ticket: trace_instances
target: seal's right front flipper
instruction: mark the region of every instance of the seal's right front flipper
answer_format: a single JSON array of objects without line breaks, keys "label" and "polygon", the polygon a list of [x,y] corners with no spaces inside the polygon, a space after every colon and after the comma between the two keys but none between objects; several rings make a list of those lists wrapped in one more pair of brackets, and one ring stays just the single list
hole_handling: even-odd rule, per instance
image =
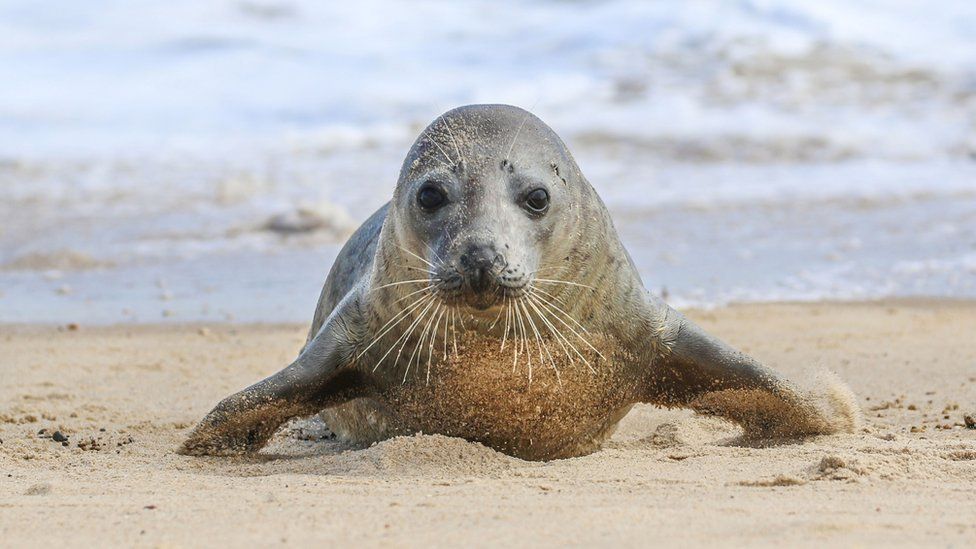
[{"label": "seal's right front flipper", "polygon": [[844,384],[835,378],[828,378],[818,386],[803,390],[768,367],[710,335],[679,313],[662,304],[656,310],[659,357],[654,363],[647,401],[659,404],[689,407],[702,414],[719,416],[740,424],[748,436],[759,438],[790,437],[853,431],[856,426],[859,413],[855,400]]},{"label": "seal's right front flipper", "polygon": [[344,367],[352,363],[357,335],[354,327],[361,324],[359,304],[356,294],[352,293],[338,305],[314,338],[309,342],[295,361],[277,373],[247,388],[224,399],[197,425],[179,449],[179,453],[190,455],[234,455],[257,451],[264,446],[277,429],[289,419],[313,414],[328,406],[338,404],[362,395],[366,385],[355,370]]}]

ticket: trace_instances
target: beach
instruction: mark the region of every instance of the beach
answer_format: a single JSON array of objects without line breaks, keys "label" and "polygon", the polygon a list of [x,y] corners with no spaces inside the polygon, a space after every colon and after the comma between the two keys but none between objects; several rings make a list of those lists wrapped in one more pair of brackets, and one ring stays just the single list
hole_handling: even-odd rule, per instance
[{"label": "beach", "polygon": [[[966,426],[976,407],[976,2],[960,0],[928,4],[905,0],[688,2],[503,0],[325,3],[308,0],[148,0],[138,3],[9,0],[0,5],[0,170],[0,546],[116,546],[183,547],[224,545],[513,546],[976,546],[976,430]],[[600,453],[547,463],[524,462],[463,440],[421,434],[355,449],[334,438],[320,420],[302,419],[285,426],[259,456],[195,459],[174,453],[195,423],[223,397],[285,366],[299,353],[328,271],[351,233],[392,198],[405,157],[426,126],[450,109],[474,103],[505,103],[533,112],[559,135],[603,203],[645,287],[716,335],[796,380],[831,370],[850,385],[865,416],[856,433],[762,445],[742,440],[736,426],[686,411],[636,406]]]},{"label": "beach", "polygon": [[0,441],[0,539],[5,546],[151,546],[356,544],[360,546],[499,545],[532,546],[669,544],[682,546],[725,545],[782,546],[865,545],[966,547],[976,543],[976,430],[966,427],[965,415],[976,416],[976,302],[944,300],[892,300],[860,303],[770,303],[687,311],[704,328],[792,377],[829,368],[851,386],[865,415],[860,432],[766,445],[744,443],[733,425],[685,411],[637,406],[603,450],[588,456],[545,463],[522,461],[463,440],[424,435],[393,439],[357,450],[332,439],[319,422],[304,419],[286,426],[260,455],[244,458],[193,458],[174,454],[187,432],[218,399],[288,364],[303,344],[307,327],[301,324],[180,323],[107,325],[65,324],[5,324],[0,327]]}]

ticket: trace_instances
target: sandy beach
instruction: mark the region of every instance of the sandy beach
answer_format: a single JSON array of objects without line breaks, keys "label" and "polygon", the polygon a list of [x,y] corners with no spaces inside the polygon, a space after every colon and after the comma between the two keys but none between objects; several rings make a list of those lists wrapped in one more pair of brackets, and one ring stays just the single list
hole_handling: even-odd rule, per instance
[{"label": "sandy beach", "polygon": [[[440,2],[274,0],[97,2],[0,2],[0,226],[0,547],[426,546],[976,546],[976,3],[843,0],[734,2],[487,0]],[[849,384],[865,417],[855,433],[762,444],[744,440],[737,426],[686,411],[636,406],[601,452],[547,463],[522,461],[465,440],[417,434],[358,449],[336,438],[320,419],[306,418],[286,424],[258,456],[193,459],[174,453],[196,423],[222,398],[290,364],[303,344],[317,299],[338,254],[356,228],[391,199],[415,143],[438,142],[427,126],[451,108],[480,103],[510,104],[531,111],[556,132],[605,206],[643,286],[720,337],[797,381],[831,370]],[[508,142],[509,180],[460,172],[457,183],[498,181],[515,200],[512,183],[568,184],[551,157],[531,171],[541,149],[526,142],[525,117]],[[579,413],[560,423],[530,396],[501,402],[488,390],[469,410],[533,409],[508,415],[547,431],[577,432]],[[502,158],[466,160],[449,124],[449,140],[436,147],[450,165],[491,166]],[[605,408],[608,398],[560,391],[558,403],[573,411]],[[491,358],[486,370],[462,369],[471,392],[446,389],[439,395],[476,394],[497,373]],[[608,238],[559,223],[530,233]],[[486,139],[470,152],[480,157],[508,136],[481,131]],[[502,235],[518,229],[501,214],[490,216]],[[457,219],[483,215],[466,204]]]},{"label": "sandy beach", "polygon": [[304,420],[285,427],[261,455],[251,458],[188,458],[173,452],[188,430],[219,398],[285,365],[304,343],[304,325],[0,326],[0,471],[0,539],[4,546],[148,546],[360,544],[365,546],[488,545],[640,545],[657,542],[673,545],[913,545],[963,547],[976,543],[976,431],[965,426],[965,415],[976,415],[976,303],[916,301],[856,304],[768,304],[689,312],[703,327],[792,376],[816,366],[835,370],[857,393],[866,418],[861,432],[764,447],[743,445],[731,425],[683,411],[636,407],[604,450],[590,456],[546,463],[523,462],[469,442],[432,435],[393,439],[366,449],[351,449],[332,439],[320,423]]}]

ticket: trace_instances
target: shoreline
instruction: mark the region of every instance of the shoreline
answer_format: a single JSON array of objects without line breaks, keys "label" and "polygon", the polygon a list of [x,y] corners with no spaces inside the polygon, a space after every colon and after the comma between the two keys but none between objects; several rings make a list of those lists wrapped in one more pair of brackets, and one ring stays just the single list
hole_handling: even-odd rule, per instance
[{"label": "shoreline", "polygon": [[[672,307],[684,314],[694,317],[719,311],[743,308],[752,309],[756,308],[785,306],[790,307],[816,306],[839,307],[862,307],[949,308],[976,306],[976,298],[939,296],[906,296],[856,300],[831,299],[815,300],[747,301],[726,303],[712,306]],[[258,321],[227,319],[200,319],[184,320],[177,318],[146,320],[134,319],[130,321],[96,322],[89,324],[67,319],[63,322],[29,321],[7,321],[0,319],[0,329],[5,330],[21,331],[36,328],[54,328],[69,331],[68,326],[74,324],[76,329],[88,329],[99,330],[121,328],[167,329],[220,327],[285,328],[309,326],[311,321],[311,313],[308,321]]]},{"label": "shoreline", "polygon": [[[763,447],[743,444],[734,425],[688,412],[637,405],[602,451],[587,456],[543,463],[522,461],[460,439],[426,435],[396,438],[359,450],[330,439],[321,424],[303,419],[282,430],[261,455],[238,458],[190,458],[173,452],[194,423],[221,397],[286,365],[305,341],[306,324],[171,323],[81,327],[73,332],[54,325],[0,325],[0,469],[0,539],[11,546],[39,544],[89,545],[305,545],[316,543],[415,546],[454,544],[611,545],[656,542],[694,546],[723,544],[821,546],[825,543],[966,546],[976,540],[971,495],[976,489],[976,429],[965,428],[964,415],[976,413],[976,302],[955,300],[891,302],[741,304],[718,309],[684,311],[708,331],[792,377],[824,367],[833,370],[853,388],[865,417],[862,431]],[[51,437],[55,430],[66,436],[66,446]]]}]

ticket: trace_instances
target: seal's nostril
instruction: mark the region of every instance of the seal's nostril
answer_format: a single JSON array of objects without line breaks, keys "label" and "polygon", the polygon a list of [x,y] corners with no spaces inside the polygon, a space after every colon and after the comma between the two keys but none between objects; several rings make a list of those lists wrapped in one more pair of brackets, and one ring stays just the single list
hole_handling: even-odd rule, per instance
[{"label": "seal's nostril", "polygon": [[495,251],[494,246],[481,244],[470,246],[464,253],[459,256],[459,262],[465,278],[471,290],[477,292],[482,292],[493,286],[497,274],[505,265],[503,256]]},{"label": "seal's nostril", "polygon": [[482,265],[472,271],[471,280],[471,287],[476,291],[483,291],[489,284],[491,274],[486,266]]}]

